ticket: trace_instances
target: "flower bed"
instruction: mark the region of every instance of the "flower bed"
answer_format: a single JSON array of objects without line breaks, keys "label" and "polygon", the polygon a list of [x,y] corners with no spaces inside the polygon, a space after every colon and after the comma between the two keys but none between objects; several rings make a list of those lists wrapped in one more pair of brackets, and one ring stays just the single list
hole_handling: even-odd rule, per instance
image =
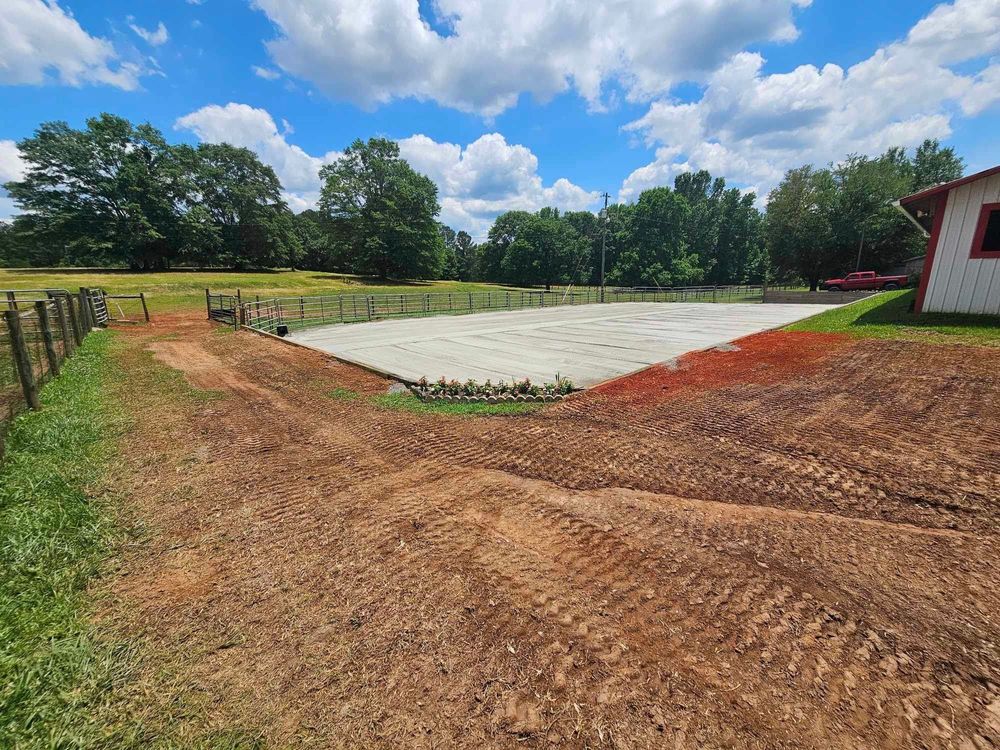
[{"label": "flower bed", "polygon": [[440,400],[448,402],[478,402],[491,403],[514,402],[549,402],[560,401],[574,389],[571,381],[557,376],[556,382],[534,384],[528,379],[508,383],[503,381],[494,384],[488,380],[482,383],[470,379],[464,382],[442,378],[432,384],[423,377],[411,390],[421,400]]}]

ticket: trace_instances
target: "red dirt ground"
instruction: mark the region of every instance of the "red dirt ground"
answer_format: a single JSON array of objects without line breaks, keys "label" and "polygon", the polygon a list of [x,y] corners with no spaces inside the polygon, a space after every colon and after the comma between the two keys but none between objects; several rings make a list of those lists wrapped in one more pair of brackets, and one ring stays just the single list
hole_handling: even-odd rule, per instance
[{"label": "red dirt ground", "polygon": [[155,412],[136,397],[131,501],[155,535],[127,558],[115,587],[119,617],[133,635],[150,637],[164,657],[185,663],[183,679],[211,705],[213,722],[259,727],[276,747],[636,747],[995,748],[1000,742],[998,499],[1000,495],[1000,351],[786,333],[766,333],[739,342],[740,352],[709,351],[608,384],[528,416],[469,418],[405,413],[323,395],[337,387],[377,395],[389,383],[361,370],[253,334],[219,335],[207,324],[174,322],[124,333],[126,378],[139,379],[147,349],[198,387],[225,391],[225,398]]}]

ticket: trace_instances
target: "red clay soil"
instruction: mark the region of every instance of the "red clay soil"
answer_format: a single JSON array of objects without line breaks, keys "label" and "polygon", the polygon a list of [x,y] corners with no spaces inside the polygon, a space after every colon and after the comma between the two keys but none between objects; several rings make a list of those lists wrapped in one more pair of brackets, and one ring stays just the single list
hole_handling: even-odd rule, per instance
[{"label": "red clay soil", "polygon": [[765,333],[746,337],[736,346],[729,345],[686,355],[678,362],[654,365],[633,375],[607,382],[589,391],[590,396],[603,396],[614,403],[651,404],[674,398],[679,389],[703,390],[745,383],[768,384],[796,375],[802,375],[816,368],[836,350],[849,345],[852,339],[842,335],[805,332],[787,332],[780,335]]},{"label": "red clay soil", "polygon": [[[1000,745],[1000,604],[997,537],[1000,490],[1000,351],[781,333],[763,334],[740,342],[740,352],[704,352],[681,360],[677,369],[654,368],[523,417],[464,418],[390,411],[363,399],[328,398],[334,388],[382,394],[389,383],[363,371],[254,334],[218,335],[206,323],[126,332],[125,373],[138,383],[146,347],[198,387],[224,391],[226,397],[153,412],[136,398],[131,501],[154,533],[152,541],[130,554],[115,585],[117,612],[131,634],[150,638],[167,664],[180,659],[187,685],[205,696],[215,724],[260,727],[274,747],[638,747],[993,748]],[[173,329],[183,334],[176,340],[150,340]]]}]

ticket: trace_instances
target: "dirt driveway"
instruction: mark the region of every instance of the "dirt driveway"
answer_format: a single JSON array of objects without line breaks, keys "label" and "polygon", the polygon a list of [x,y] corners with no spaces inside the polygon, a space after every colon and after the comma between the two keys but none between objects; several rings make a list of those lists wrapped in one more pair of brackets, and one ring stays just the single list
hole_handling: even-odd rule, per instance
[{"label": "dirt driveway", "polygon": [[[249,333],[220,335],[206,324],[192,322],[125,333],[124,366],[135,375],[150,351],[197,387],[222,390],[225,396],[151,414],[137,400],[131,498],[154,538],[124,561],[115,605],[131,632],[150,637],[164,656],[186,664],[182,679],[205,696],[214,722],[260,727],[275,746],[342,747],[949,747],[983,750],[1000,746],[1000,551],[1000,351],[781,333],[743,339],[740,351],[703,353],[682,359],[679,369],[655,368],[529,415],[473,418],[404,413],[373,405],[366,395],[384,393],[389,383],[361,370]],[[335,387],[360,394],[354,399],[327,396]]]}]

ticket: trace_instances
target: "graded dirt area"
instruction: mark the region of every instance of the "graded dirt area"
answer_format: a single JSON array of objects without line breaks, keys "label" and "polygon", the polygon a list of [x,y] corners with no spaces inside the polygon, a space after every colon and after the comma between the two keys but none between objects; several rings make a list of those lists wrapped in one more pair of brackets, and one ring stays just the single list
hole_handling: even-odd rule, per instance
[{"label": "graded dirt area", "polygon": [[1000,482],[1000,350],[850,339],[832,335],[768,333],[741,340],[737,351],[711,351],[685,357],[673,368],[658,366],[525,416],[466,417],[405,413],[371,403],[389,383],[360,369],[250,333],[221,335],[207,323],[177,320],[123,333],[126,386],[153,357],[182,372],[193,386],[222,394],[153,413],[136,395],[129,501],[153,533],[123,559],[112,606],[123,628],[155,645],[151,674],[163,663],[184,665],[176,679],[200,694],[214,724],[258,727],[273,747],[955,748],[984,750],[1000,745],[998,533]]}]

